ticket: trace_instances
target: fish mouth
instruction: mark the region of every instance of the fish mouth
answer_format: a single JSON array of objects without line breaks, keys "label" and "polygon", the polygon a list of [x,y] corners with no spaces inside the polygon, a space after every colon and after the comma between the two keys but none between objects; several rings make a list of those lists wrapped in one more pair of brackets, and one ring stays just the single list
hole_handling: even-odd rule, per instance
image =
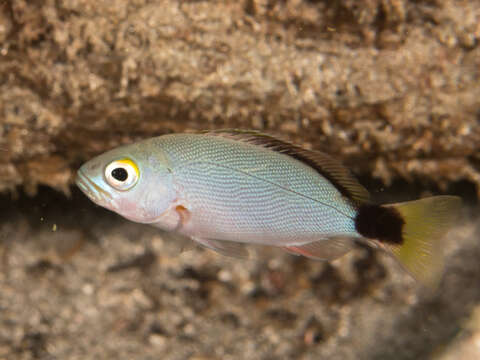
[{"label": "fish mouth", "polygon": [[94,202],[100,205],[104,204],[112,200],[112,196],[107,192],[101,188],[80,170],[77,172],[77,176],[75,182],[82,192]]}]

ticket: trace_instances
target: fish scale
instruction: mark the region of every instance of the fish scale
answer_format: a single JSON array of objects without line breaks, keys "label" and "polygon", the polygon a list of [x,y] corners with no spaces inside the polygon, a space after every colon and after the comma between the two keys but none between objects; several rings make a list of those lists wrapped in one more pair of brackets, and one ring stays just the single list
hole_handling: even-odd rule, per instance
[{"label": "fish scale", "polygon": [[268,244],[299,244],[321,239],[326,236],[341,236],[358,237],[353,220],[355,210],[352,204],[346,199],[325,179],[317,172],[307,166],[284,155],[246,144],[232,149],[231,140],[219,138],[204,139],[195,135],[184,134],[159,138],[156,145],[163,149],[170,164],[174,177],[191,209],[191,227],[195,229],[195,235],[232,241]]}]

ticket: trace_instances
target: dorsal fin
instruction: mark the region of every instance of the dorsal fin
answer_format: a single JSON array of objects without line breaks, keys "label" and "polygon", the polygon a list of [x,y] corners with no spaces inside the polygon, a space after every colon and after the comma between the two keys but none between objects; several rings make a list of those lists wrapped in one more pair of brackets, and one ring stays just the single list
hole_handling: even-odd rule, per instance
[{"label": "dorsal fin", "polygon": [[339,162],[328,155],[318,151],[313,151],[304,149],[299,146],[253,130],[223,129],[225,130],[215,130],[202,132],[202,134],[222,137],[245,142],[266,148],[290,156],[314,169],[334,185],[340,192],[340,193],[353,201],[357,204],[369,203],[369,193],[355,178],[348,169]]}]

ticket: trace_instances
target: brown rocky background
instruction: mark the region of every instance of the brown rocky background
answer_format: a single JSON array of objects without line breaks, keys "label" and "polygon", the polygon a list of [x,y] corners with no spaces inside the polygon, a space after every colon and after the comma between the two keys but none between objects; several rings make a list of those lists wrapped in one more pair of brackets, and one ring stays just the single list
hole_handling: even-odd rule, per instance
[{"label": "brown rocky background", "polygon": [[[0,359],[479,359],[480,269],[479,223],[476,202],[480,181],[480,2],[476,0],[234,0],[216,1],[186,0],[0,0],[0,284]],[[165,133],[227,127],[256,128],[335,155],[355,171],[380,200],[410,199],[432,192],[454,192],[463,196],[467,204],[462,221],[443,244],[448,255],[446,275],[437,294],[425,293],[386,256],[361,249],[330,265],[289,256],[270,249],[258,249],[255,261],[230,260],[197,248],[180,255],[181,241],[147,227],[131,224],[95,207],[71,186],[75,170],[84,160],[120,144]]]},{"label": "brown rocky background", "polygon": [[66,191],[79,162],[116,145],[156,134],[206,128],[239,127],[265,130],[318,149],[325,149],[353,167],[356,172],[380,178],[388,184],[396,177],[446,184],[464,178],[479,184],[478,157],[480,94],[480,3],[473,0],[309,0],[164,1],[120,0],[3,0],[0,9],[0,90],[1,138],[0,191],[23,185],[31,193],[38,183]]}]

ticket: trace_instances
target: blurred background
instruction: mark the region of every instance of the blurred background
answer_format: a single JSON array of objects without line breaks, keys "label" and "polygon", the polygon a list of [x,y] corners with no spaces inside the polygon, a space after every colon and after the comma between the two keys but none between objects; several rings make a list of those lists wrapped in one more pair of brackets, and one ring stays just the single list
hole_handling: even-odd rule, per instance
[{"label": "blurred background", "polygon": [[[83,0],[1,0],[0,13],[0,359],[436,359],[480,359],[480,260],[478,202],[480,179],[480,2],[474,0]],[[182,252],[186,241],[144,225],[133,224],[93,204],[71,185],[77,168],[88,159],[118,145],[161,134],[219,128],[258,129],[309,148],[326,151],[351,168],[378,201],[392,202],[445,193],[462,196],[465,203],[462,218],[442,244],[447,255],[446,273],[436,293],[425,292],[388,257],[362,247],[330,264],[288,255],[274,249],[256,248],[254,260],[229,259],[199,248]]]}]

